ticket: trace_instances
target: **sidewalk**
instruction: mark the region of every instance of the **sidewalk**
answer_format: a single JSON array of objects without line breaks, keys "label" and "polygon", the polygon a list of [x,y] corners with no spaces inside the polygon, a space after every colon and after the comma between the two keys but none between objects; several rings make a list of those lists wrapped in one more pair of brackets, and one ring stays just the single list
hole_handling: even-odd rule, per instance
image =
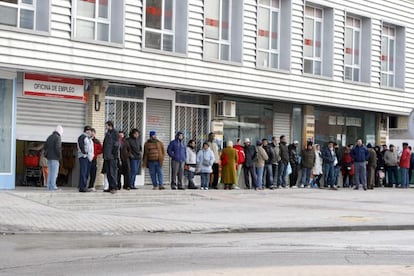
[{"label": "sidewalk", "polygon": [[390,230],[414,230],[414,189],[399,189],[381,188],[370,191],[341,189],[337,191],[314,189],[288,189],[257,191],[249,190],[217,190],[153,191],[147,187],[137,190],[121,191],[114,195],[100,191],[88,193],[78,193],[75,188],[67,188],[54,192],[47,191],[43,188],[20,187],[12,191],[0,191],[0,233],[79,232],[89,233],[118,234],[140,232],[170,232],[199,233],[236,232],[254,232],[321,231]]}]

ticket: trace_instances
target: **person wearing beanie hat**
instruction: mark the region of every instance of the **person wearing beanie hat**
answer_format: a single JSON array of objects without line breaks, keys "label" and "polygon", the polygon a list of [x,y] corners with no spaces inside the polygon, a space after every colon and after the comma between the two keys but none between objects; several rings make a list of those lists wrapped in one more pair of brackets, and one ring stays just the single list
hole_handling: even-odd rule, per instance
[{"label": "person wearing beanie hat", "polygon": [[144,146],[143,163],[143,168],[148,168],[150,174],[153,187],[154,190],[161,190],[165,189],[163,182],[163,176],[162,169],[164,158],[166,154],[165,148],[163,143],[157,139],[155,131],[150,131],[149,135],[150,135],[149,139],[145,142]]},{"label": "person wearing beanie hat", "polygon": [[47,190],[57,190],[56,180],[57,180],[59,169],[59,160],[62,159],[62,147],[61,136],[63,133],[63,127],[60,125],[58,125],[51,135],[47,139],[44,146],[45,156],[47,158],[48,168],[49,172],[47,180]]},{"label": "person wearing beanie hat", "polygon": [[175,190],[177,189],[182,190],[184,189],[183,182],[184,168],[186,157],[186,146],[184,142],[184,136],[183,132],[179,131],[176,134],[175,139],[170,142],[167,149],[167,152],[171,159],[171,166],[172,170],[171,179],[171,189]]}]

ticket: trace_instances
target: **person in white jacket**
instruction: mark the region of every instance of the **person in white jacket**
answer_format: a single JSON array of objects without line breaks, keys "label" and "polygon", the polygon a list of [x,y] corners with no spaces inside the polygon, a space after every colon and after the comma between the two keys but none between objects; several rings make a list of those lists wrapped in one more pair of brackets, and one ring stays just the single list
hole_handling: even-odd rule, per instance
[{"label": "person in white jacket", "polygon": [[188,189],[198,189],[194,182],[194,178],[196,167],[197,162],[196,157],[196,144],[195,140],[191,139],[188,143],[187,145],[186,152],[186,157],[184,169],[184,176],[187,178],[188,182]]},{"label": "person in white jacket", "polygon": [[315,161],[314,166],[312,170],[313,177],[312,184],[311,188],[319,188],[320,186],[320,178],[321,178],[323,173],[322,166],[323,162],[322,155],[320,150],[320,146],[319,144],[315,144],[314,148],[315,154]]},{"label": "person in white jacket", "polygon": [[92,140],[91,129],[93,129],[89,126],[84,126],[84,132],[79,136],[77,146],[80,171],[79,178],[79,192],[88,192],[87,185],[87,179],[89,174],[90,166],[94,156],[94,148]]},{"label": "person in white jacket", "polygon": [[213,172],[212,167],[215,161],[214,153],[210,150],[209,145],[207,142],[205,142],[202,149],[198,151],[197,156],[197,167],[196,172],[197,170],[200,174],[201,178],[201,189],[204,190],[208,190],[210,178],[210,174]]}]

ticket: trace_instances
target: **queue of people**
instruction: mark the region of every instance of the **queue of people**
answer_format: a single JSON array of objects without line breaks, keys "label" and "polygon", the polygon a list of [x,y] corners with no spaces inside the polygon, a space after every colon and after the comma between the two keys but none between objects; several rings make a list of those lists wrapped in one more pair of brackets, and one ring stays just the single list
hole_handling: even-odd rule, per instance
[{"label": "queue of people", "polygon": [[[102,144],[96,137],[96,130],[89,126],[84,126],[84,132],[78,137],[77,146],[80,171],[79,178],[79,192],[87,192],[94,191],[97,172],[97,156],[103,154],[104,191],[114,193],[121,188],[126,190],[137,189],[135,184],[138,171],[141,166],[148,169],[154,191],[165,189],[163,174],[164,159],[167,153],[171,161],[171,190],[194,189],[218,189],[219,182],[227,190],[244,188],[257,190],[283,188],[326,188],[334,190],[339,189],[339,175],[342,174],[342,187],[365,190],[380,186],[408,188],[414,166],[414,155],[407,143],[403,143],[403,150],[399,153],[393,145],[380,147],[369,144],[365,146],[362,139],[357,139],[355,145],[351,144],[341,149],[336,143],[330,141],[321,150],[320,146],[309,141],[301,151],[298,140],[288,145],[286,136],[273,137],[270,143],[267,138],[259,139],[254,146],[248,137],[243,141],[239,138],[234,146],[232,141],[227,141],[225,147],[220,151],[213,132],[209,133],[208,138],[203,144],[200,150],[196,150],[196,142],[193,138],[185,144],[183,132],[179,131],[167,147],[158,139],[155,131],[150,131],[148,139],[142,147],[139,129],[133,128],[125,139],[122,131],[117,131],[110,120],[105,124],[106,132]],[[49,174],[46,187],[50,190],[57,190],[54,164],[59,157],[57,151],[63,130],[59,125],[49,137],[45,147],[45,156],[48,160]],[[201,179],[200,188],[196,185],[194,179],[198,173]],[[121,173],[124,177],[122,188],[120,179]],[[186,188],[184,178],[188,184]]]}]

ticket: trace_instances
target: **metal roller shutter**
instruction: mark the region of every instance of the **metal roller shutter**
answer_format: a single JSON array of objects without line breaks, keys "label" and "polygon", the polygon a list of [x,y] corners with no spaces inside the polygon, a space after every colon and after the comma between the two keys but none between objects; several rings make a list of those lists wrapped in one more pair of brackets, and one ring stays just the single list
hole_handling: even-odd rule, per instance
[{"label": "metal roller shutter", "polygon": [[[145,133],[146,140],[148,139],[149,131],[153,130],[156,131],[157,137],[164,145],[166,150],[168,145],[172,139],[171,134],[172,112],[172,102],[169,100],[163,100],[157,99],[147,98],[146,105],[146,125],[147,133]],[[166,155],[163,166],[163,178],[165,186],[170,184],[170,158]],[[147,169],[145,176],[145,183],[152,183]]]},{"label": "metal roller shutter", "polygon": [[290,129],[291,121],[291,115],[288,113],[279,113],[275,112],[273,118],[273,130],[274,136],[278,137],[278,142],[281,135],[285,135],[289,144],[291,142],[293,141],[290,141],[291,127]]},{"label": "metal roller shutter", "polygon": [[64,131],[61,141],[66,142],[75,143],[83,128],[86,122],[86,104],[66,101],[51,101],[26,97],[17,97],[16,134],[16,138],[19,140],[34,141],[45,141],[48,136],[53,132],[57,125],[63,125]]}]

